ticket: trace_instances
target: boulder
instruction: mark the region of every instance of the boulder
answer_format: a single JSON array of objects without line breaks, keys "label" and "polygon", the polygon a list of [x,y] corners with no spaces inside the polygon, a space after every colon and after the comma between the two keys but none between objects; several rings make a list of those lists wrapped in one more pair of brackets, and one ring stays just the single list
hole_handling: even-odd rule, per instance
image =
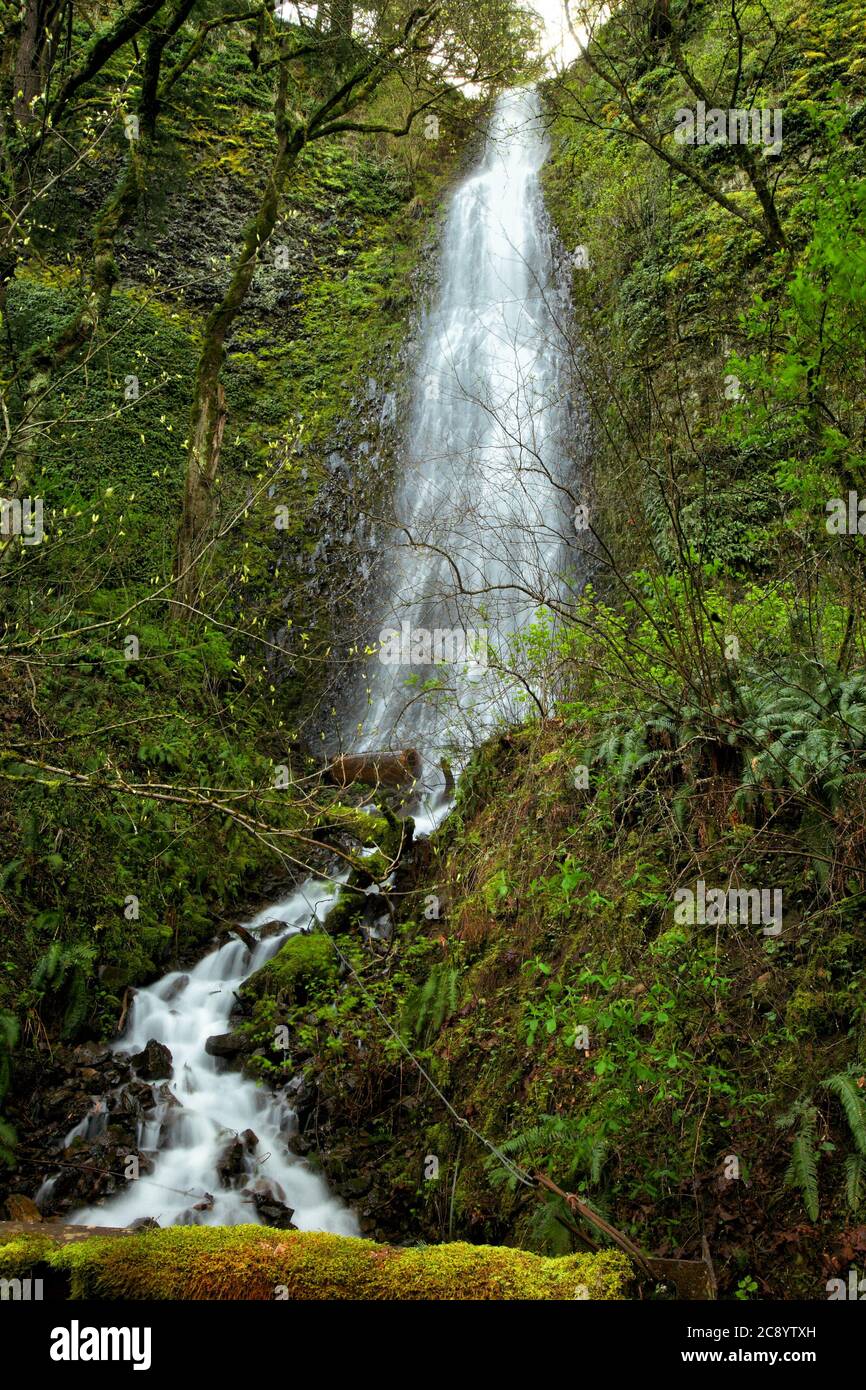
[{"label": "boulder", "polygon": [[233,1057],[244,1051],[247,1044],[246,1038],[238,1032],[230,1032],[222,1035],[213,1035],[206,1040],[205,1050],[208,1055],[222,1058]]},{"label": "boulder", "polygon": [[274,1228],[288,1230],[297,1230],[292,1221],[294,1210],[275,1198],[264,1193],[253,1193],[253,1205],[262,1224]]},{"label": "boulder", "polygon": [[245,1162],[247,1150],[244,1144],[240,1138],[234,1137],[226,1144],[215,1166],[221,1185],[225,1188],[230,1188],[236,1184],[237,1180],[246,1175]]},{"label": "boulder", "polygon": [[149,1039],[143,1051],[130,1057],[130,1062],[140,1076],[148,1080],[155,1080],[173,1076],[172,1056],[170,1050],[156,1039]]},{"label": "boulder", "polygon": [[162,997],[164,1002],[168,1003],[174,1000],[181,994],[188,984],[190,978],[188,974],[182,974],[175,979],[164,993]]},{"label": "boulder", "polygon": [[258,928],[256,934],[259,941],[267,940],[286,931],[287,927],[286,921],[278,920],[274,920],[266,923],[260,928]]},{"label": "boulder", "polygon": [[411,748],[394,753],[343,755],[336,757],[325,770],[330,779],[339,787],[344,788],[355,782],[376,786],[380,785],[398,787],[417,779],[421,770],[421,759],[418,750]]},{"label": "boulder", "polygon": [[28,1196],[21,1194],[10,1194],[6,1200],[6,1215],[10,1221],[39,1222],[43,1220],[42,1214],[34,1201]]}]

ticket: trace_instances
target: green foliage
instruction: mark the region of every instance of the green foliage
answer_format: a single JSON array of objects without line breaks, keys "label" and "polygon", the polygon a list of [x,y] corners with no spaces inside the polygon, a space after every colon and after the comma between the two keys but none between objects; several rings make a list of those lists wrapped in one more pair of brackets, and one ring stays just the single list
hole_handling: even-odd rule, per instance
[{"label": "green foliage", "polygon": [[267,994],[292,1006],[302,1005],[328,995],[334,989],[339,967],[338,960],[328,934],[323,931],[299,932],[290,936],[273,958],[251,976],[242,987],[242,996],[256,999]]},{"label": "green foliage", "polygon": [[[610,1153],[606,1144],[585,1135],[580,1115],[560,1115],[542,1115],[538,1122],[510,1136],[498,1146],[500,1152],[526,1169],[540,1167],[570,1188],[579,1183],[582,1188],[597,1188],[601,1182],[603,1169]],[[495,1156],[491,1155],[485,1161],[492,1183],[506,1183],[514,1190],[518,1181],[511,1172],[497,1163]]]},{"label": "green foliage", "polygon": [[[817,1127],[818,1109],[812,1100],[800,1100],[776,1122],[783,1128],[798,1127],[793,1142],[791,1160],[785,1176],[786,1184],[800,1190],[809,1219],[817,1222],[819,1213]],[[862,1076],[849,1072],[838,1072],[827,1078],[822,1085],[837,1097],[846,1118],[855,1149],[855,1153],[846,1155],[844,1164],[846,1202],[855,1215],[860,1207],[866,1175],[866,1102],[863,1095]],[[824,1143],[820,1148],[832,1151],[833,1145]]]},{"label": "green foliage", "polygon": [[799,1102],[777,1122],[787,1128],[797,1123],[797,1130],[793,1140],[791,1160],[785,1175],[786,1186],[799,1188],[809,1219],[814,1222],[818,1221],[819,1207],[818,1174],[817,1170],[818,1158],[816,1133],[817,1109],[807,1102]]},{"label": "green foliage", "polygon": [[95,947],[78,942],[67,945],[56,939],[38,961],[32,973],[32,986],[38,1000],[49,994],[57,996],[62,1002],[61,1036],[66,1039],[74,1038],[85,1019],[88,1009],[87,980],[92,971],[97,952]]},{"label": "green foliage", "polygon": [[443,961],[434,966],[423,983],[408,994],[401,1017],[401,1033],[408,1039],[416,1039],[427,1042],[439,1032],[444,1024],[457,1011],[460,979],[459,970]]},{"label": "green foliage", "polygon": [[[11,1054],[18,1041],[19,1035],[19,1026],[16,1017],[7,1010],[0,1009],[0,1107],[8,1090],[11,1078]],[[13,1151],[17,1136],[13,1127],[0,1116],[0,1162],[10,1167],[14,1162]]]}]

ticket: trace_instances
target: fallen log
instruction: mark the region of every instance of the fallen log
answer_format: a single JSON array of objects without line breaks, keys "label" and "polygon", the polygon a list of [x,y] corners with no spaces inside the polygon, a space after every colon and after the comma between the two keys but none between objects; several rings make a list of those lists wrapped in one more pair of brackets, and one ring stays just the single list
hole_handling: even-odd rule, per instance
[{"label": "fallen log", "polygon": [[52,1275],[54,1288],[65,1281],[69,1298],[127,1299],[264,1300],[621,1300],[628,1297],[632,1274],[631,1262],[618,1250],[548,1259],[519,1249],[458,1243],[412,1248],[394,1247],[328,1233],[279,1230],[261,1226],[217,1227],[193,1226],[171,1227],[130,1234],[64,1226],[52,1240],[50,1223],[27,1225],[0,1222],[0,1277],[25,1279],[34,1268]]},{"label": "fallen log", "polygon": [[421,759],[417,749],[410,748],[396,752],[346,754],[338,756],[322,770],[339,787],[344,788],[356,782],[371,786],[383,786],[400,787],[417,780],[421,770]]}]

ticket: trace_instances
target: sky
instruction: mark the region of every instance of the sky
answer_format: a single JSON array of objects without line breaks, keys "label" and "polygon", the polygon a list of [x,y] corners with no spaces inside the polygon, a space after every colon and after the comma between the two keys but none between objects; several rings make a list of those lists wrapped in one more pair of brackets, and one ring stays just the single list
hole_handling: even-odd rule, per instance
[{"label": "sky", "polygon": [[545,35],[545,47],[550,53],[552,66],[561,67],[574,61],[579,51],[578,46],[569,30],[565,15],[563,0],[527,0],[527,4],[540,16],[544,25]]},{"label": "sky", "polygon": [[[550,57],[551,67],[560,68],[574,61],[578,54],[579,48],[568,28],[563,0],[523,0],[527,7],[535,11],[543,22],[545,35],[544,46]],[[288,0],[288,4],[277,0],[275,11],[277,15],[284,14],[287,19],[294,19],[299,8],[302,15],[309,19],[314,18],[316,7],[314,3],[305,3],[301,0]]]}]

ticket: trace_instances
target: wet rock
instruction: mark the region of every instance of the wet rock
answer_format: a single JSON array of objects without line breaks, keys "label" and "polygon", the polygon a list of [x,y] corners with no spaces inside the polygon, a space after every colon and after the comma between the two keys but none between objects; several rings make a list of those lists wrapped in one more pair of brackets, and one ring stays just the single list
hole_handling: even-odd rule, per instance
[{"label": "wet rock", "polygon": [[206,1040],[205,1050],[208,1055],[223,1058],[234,1057],[243,1052],[248,1042],[240,1032],[235,1031],[220,1035],[213,1035]]},{"label": "wet rock", "polygon": [[163,995],[164,1002],[168,1003],[173,1001],[181,994],[188,984],[190,978],[188,974],[183,974],[173,981]]},{"label": "wet rock", "polygon": [[6,1200],[6,1210],[7,1218],[12,1221],[39,1222],[43,1220],[42,1214],[34,1201],[28,1196],[21,1194],[11,1194]]},{"label": "wet rock", "polygon": [[355,1176],[351,1177],[336,1185],[335,1189],[338,1195],[349,1201],[358,1199],[369,1194],[373,1186],[373,1174],[369,1172],[361,1172]]},{"label": "wet rock", "polygon": [[129,1230],[134,1231],[138,1231],[148,1229],[159,1229],[159,1224],[153,1217],[139,1217],[129,1224]]},{"label": "wet rock", "polygon": [[260,1220],[264,1225],[280,1229],[297,1229],[292,1221],[294,1210],[275,1198],[264,1193],[253,1193],[253,1204]]},{"label": "wet rock", "polygon": [[318,1097],[317,1087],[299,1075],[292,1078],[285,1086],[285,1097],[297,1117],[299,1128],[305,1128],[308,1117],[315,1107]]},{"label": "wet rock", "polygon": [[250,1129],[246,1129],[239,1136],[246,1152],[250,1153],[254,1152],[259,1142],[256,1134]]},{"label": "wet rock", "polygon": [[159,1106],[172,1111],[182,1110],[182,1105],[180,1101],[171,1089],[170,1084],[166,1082],[152,1088],[154,1107]]},{"label": "wet rock", "polygon": [[72,1060],[75,1065],[81,1067],[95,1067],[109,1059],[112,1054],[106,1045],[94,1043],[86,1043],[76,1046],[72,1051]]},{"label": "wet rock", "polygon": [[131,1113],[138,1113],[144,1108],[150,1107],[154,1103],[155,1088],[143,1080],[135,1079],[126,1086],[119,1098],[117,1109]]},{"label": "wet rock", "polygon": [[264,924],[261,928],[257,929],[257,935],[260,942],[280,934],[286,930],[286,922],[279,920],[273,920]]},{"label": "wet rock", "polygon": [[143,1051],[130,1057],[130,1063],[142,1078],[154,1080],[173,1076],[173,1066],[171,1052],[166,1046],[155,1039],[150,1039]]},{"label": "wet rock", "polygon": [[238,1179],[246,1176],[245,1162],[247,1150],[244,1144],[240,1138],[235,1137],[227,1143],[216,1163],[215,1167],[221,1184],[225,1188],[230,1188],[236,1185]]},{"label": "wet rock", "polygon": [[255,951],[257,945],[257,941],[254,935],[245,927],[239,924],[236,924],[228,929],[229,933],[237,937],[247,948],[251,952]]}]

